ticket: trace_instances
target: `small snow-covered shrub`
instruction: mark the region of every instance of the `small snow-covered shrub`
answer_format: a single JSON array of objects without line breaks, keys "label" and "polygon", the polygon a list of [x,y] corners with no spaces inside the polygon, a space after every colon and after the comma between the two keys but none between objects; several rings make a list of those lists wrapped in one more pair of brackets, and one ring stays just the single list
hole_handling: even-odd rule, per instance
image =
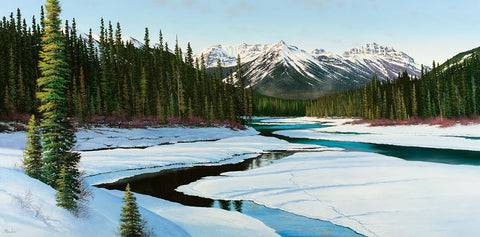
[{"label": "small snow-covered shrub", "polygon": [[88,217],[89,213],[88,202],[92,199],[94,198],[93,193],[85,179],[85,171],[81,171],[80,174],[78,182],[80,183],[79,187],[79,191],[80,191],[78,195],[77,206],[78,207],[75,214],[76,217],[84,218]]},{"label": "small snow-covered shrub", "polygon": [[43,214],[41,206],[35,205],[33,202],[33,198],[30,189],[27,189],[23,195],[18,195],[14,196],[15,202],[16,205],[23,210],[24,210],[32,214],[37,218],[43,221],[43,222],[47,222],[48,221],[48,217],[47,217]]}]

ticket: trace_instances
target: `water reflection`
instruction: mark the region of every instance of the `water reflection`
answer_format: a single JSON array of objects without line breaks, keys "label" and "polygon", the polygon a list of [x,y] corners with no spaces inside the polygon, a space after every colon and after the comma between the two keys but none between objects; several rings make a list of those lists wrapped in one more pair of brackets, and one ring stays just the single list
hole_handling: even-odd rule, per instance
[{"label": "water reflection", "polygon": [[234,206],[236,211],[242,213],[242,208],[243,202],[241,201],[236,200],[235,202],[234,200]]},{"label": "water reflection", "polygon": [[[248,159],[240,163],[234,164],[215,165],[209,166],[201,166],[173,169],[151,174],[144,174],[133,177],[120,180],[114,183],[98,185],[108,189],[124,190],[127,183],[130,183],[132,191],[180,203],[184,205],[203,207],[212,207],[214,200],[195,196],[189,196],[175,190],[179,186],[188,184],[207,176],[217,176],[224,172],[233,171],[242,171],[262,167],[270,164],[276,160],[292,155],[294,152],[273,152],[262,154],[256,158]],[[224,204],[223,207],[227,208],[227,204]],[[232,208],[228,207],[229,211]]]},{"label": "water reflection", "polygon": [[220,205],[221,209],[223,209],[228,211],[232,210],[231,209],[230,201],[226,200],[219,200]]}]

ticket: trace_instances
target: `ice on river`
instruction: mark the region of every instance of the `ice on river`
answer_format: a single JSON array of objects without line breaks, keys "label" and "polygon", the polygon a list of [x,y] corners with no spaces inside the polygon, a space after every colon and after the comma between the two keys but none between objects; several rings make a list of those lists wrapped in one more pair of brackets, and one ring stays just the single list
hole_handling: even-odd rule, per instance
[{"label": "ice on river", "polygon": [[436,126],[422,125],[380,126],[372,127],[367,124],[344,124],[354,120],[350,119],[300,118],[290,118],[288,119],[269,119],[268,123],[281,123],[286,124],[299,123],[303,123],[308,119],[309,122],[315,121],[318,123],[322,123],[329,126],[320,128],[296,130],[284,130],[276,131],[275,134],[296,138],[357,142],[405,146],[448,149],[465,150],[480,151],[480,125],[469,125],[465,126],[459,125],[443,128]]},{"label": "ice on river", "polygon": [[452,165],[422,162],[413,162],[372,153],[354,152],[325,151],[313,153],[297,153],[290,157],[280,160],[269,166],[242,172],[229,172],[216,177],[208,177],[178,189],[188,194],[213,198],[235,200],[251,200],[260,204],[313,218],[331,221],[332,223],[348,227],[366,236],[478,236],[478,221],[480,217],[480,190],[477,186],[480,182],[480,167],[476,166]]},{"label": "ice on river", "polygon": [[197,165],[209,165],[221,163],[234,163],[249,158],[257,156],[265,150],[296,150],[303,147],[320,148],[319,146],[309,145],[292,144],[285,141],[271,137],[266,137],[258,135],[253,135],[249,136],[243,136],[233,137],[211,142],[181,143],[177,144],[157,146],[144,149],[122,149],[82,152],[81,166],[86,170],[88,177],[88,182],[94,184],[113,182],[119,179],[133,176],[138,174],[156,172],[167,169]]}]

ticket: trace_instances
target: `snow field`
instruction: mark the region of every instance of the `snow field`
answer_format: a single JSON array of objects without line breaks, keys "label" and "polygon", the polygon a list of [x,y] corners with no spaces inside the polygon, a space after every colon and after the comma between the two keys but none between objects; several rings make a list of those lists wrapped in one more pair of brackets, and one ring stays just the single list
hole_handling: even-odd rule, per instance
[{"label": "snow field", "polygon": [[217,177],[208,177],[178,189],[186,194],[222,199],[237,200],[251,200],[260,204],[313,218],[330,221],[335,224],[345,226],[367,236],[473,236],[477,234],[480,211],[480,191],[477,186],[480,181],[480,167],[472,166],[450,165],[422,162],[411,162],[371,153],[326,151],[317,153],[297,153],[292,156],[278,161],[267,167],[241,172],[229,172]]},{"label": "snow field", "polygon": [[[87,181],[91,184],[108,182],[146,172],[151,172],[176,167],[215,163],[229,158],[225,162],[238,162],[243,159],[257,155],[265,150],[290,149],[301,149],[299,145],[292,145],[282,140],[258,136],[256,130],[236,131],[220,128],[192,129],[188,128],[124,129],[97,128],[87,131],[77,132],[78,145],[76,150],[86,150],[118,147],[129,148],[127,147],[149,146],[145,149],[121,149],[90,151],[82,151],[81,169],[85,169],[88,176]],[[91,187],[95,198],[88,203],[89,216],[79,219],[74,217],[68,212],[56,206],[55,190],[40,182],[27,176],[19,168],[25,141],[25,133],[0,133],[0,207],[0,235],[27,236],[115,236],[119,223],[123,192]],[[188,207],[145,195],[136,194],[138,203],[141,208],[141,212],[157,235],[170,236],[277,236],[274,230],[255,219],[239,213],[207,208]],[[175,144],[155,146],[166,142]],[[194,143],[177,143],[180,141],[188,141]],[[207,142],[202,140],[218,140],[213,142]],[[319,146],[309,146],[315,148]]]}]

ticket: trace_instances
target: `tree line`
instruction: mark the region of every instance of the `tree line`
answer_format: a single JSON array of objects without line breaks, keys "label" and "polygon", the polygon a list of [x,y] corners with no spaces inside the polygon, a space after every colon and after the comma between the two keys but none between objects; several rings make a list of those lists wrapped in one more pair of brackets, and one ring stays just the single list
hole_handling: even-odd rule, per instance
[{"label": "tree line", "polygon": [[253,96],[253,101],[254,107],[253,114],[257,116],[305,116],[306,107],[311,101],[305,100],[291,100],[272,97],[267,96],[255,93]]},{"label": "tree line", "polygon": [[[176,41],[172,51],[163,39],[162,32],[158,33],[159,44],[151,45],[149,28],[145,28],[144,44],[140,48],[129,41],[123,40],[120,23],[114,25],[101,19],[98,36],[93,34],[91,28],[88,34],[78,34],[75,20],[65,21],[62,33],[65,39],[64,52],[68,68],[66,95],[67,101],[67,116],[78,117],[79,122],[89,122],[95,116],[111,116],[126,119],[144,118],[152,116],[167,122],[168,118],[194,119],[206,121],[222,121],[226,120],[244,124],[244,118],[251,116],[253,109],[253,101],[251,91],[243,88],[242,68],[239,60],[235,78],[228,79],[228,83],[223,82],[223,72],[220,64],[213,74],[207,74],[204,58],[194,60],[192,49],[188,43],[185,55]],[[0,91],[0,113],[4,119],[14,114],[22,113],[37,114],[39,102],[35,95],[38,87],[37,80],[40,76],[38,67],[41,38],[45,31],[43,6],[39,22],[34,16],[29,25],[18,9],[16,14],[11,13],[9,18],[5,17],[0,21]]]},{"label": "tree line", "polygon": [[375,119],[384,118],[394,120],[400,119],[407,120],[412,118],[449,117],[467,117],[479,115],[480,111],[480,69],[480,55],[479,50],[471,50],[471,56],[466,56],[460,59],[451,59],[442,65],[433,63],[432,70],[427,72],[422,65],[421,78],[410,77],[406,72],[399,74],[397,80],[378,81],[375,74],[370,83],[363,88],[336,94],[314,100],[307,107],[306,112],[308,116],[349,116],[362,117],[368,119]]}]

